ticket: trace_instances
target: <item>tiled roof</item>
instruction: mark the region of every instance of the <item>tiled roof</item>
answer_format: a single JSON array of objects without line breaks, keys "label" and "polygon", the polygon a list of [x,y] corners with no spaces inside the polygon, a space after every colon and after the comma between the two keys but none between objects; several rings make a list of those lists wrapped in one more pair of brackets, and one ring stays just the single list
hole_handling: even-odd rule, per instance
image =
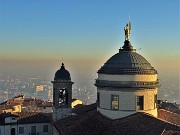
[{"label": "tiled roof", "polygon": [[5,101],[1,103],[0,104],[1,105],[3,105],[7,103],[9,101]]},{"label": "tiled roof", "polygon": [[55,74],[54,80],[71,80],[70,74],[68,70],[66,70],[64,65],[63,62],[61,67]]},{"label": "tiled roof", "polygon": [[87,105],[79,104],[75,106],[74,110],[73,108],[73,113],[80,114],[86,113],[90,111],[96,110],[97,106],[97,103],[93,103],[95,104]]},{"label": "tiled roof", "polygon": [[167,127],[166,127],[161,135],[180,135],[180,131],[179,127],[175,127],[174,125],[172,128],[172,125],[167,125]]},{"label": "tiled roof", "polygon": [[17,122],[21,124],[30,123],[39,123],[50,122],[51,118],[51,114],[47,114],[35,112],[20,112],[22,113],[17,113],[19,117],[17,121],[19,121]]},{"label": "tiled roof", "polygon": [[144,113],[136,113],[127,117],[119,119],[113,120],[107,118],[102,115],[96,111],[96,106],[94,103],[93,105],[85,106],[79,106],[79,112],[77,108],[74,112],[78,112],[78,114],[73,116],[68,117],[55,122],[53,124],[62,135],[114,135],[151,135],[172,134],[177,133],[175,134],[180,134],[180,126],[174,125],[172,124],[156,118]]},{"label": "tiled roof", "polygon": [[167,102],[163,102],[159,105],[159,109],[163,109],[176,113],[180,114],[180,110],[179,105],[178,105],[174,103],[167,103],[169,102],[165,103]]},{"label": "tiled roof", "polygon": [[4,125],[5,123],[5,118],[10,117],[20,117],[18,115],[9,113],[1,113],[0,116],[0,125]]},{"label": "tiled roof", "polygon": [[42,102],[42,104],[39,104],[36,106],[41,107],[53,107],[53,103],[51,102],[50,102],[44,101],[46,102]]},{"label": "tiled roof", "polygon": [[7,113],[4,113],[0,114],[1,119],[2,118],[11,117],[20,117],[16,114]]},{"label": "tiled roof", "polygon": [[180,126],[180,114],[168,111],[164,109],[158,109],[158,118],[159,118],[168,122],[170,122]]},{"label": "tiled roof", "polygon": [[[73,115],[55,122],[54,121],[53,123],[51,119],[52,115],[51,113],[47,114],[35,112],[24,112],[12,114],[6,113],[0,114],[0,125],[4,125],[4,119],[5,117],[14,116],[17,118],[17,123],[19,124],[36,123],[40,123],[51,122],[62,135],[112,135],[110,134],[117,135],[121,135],[119,134],[126,135],[172,135],[176,134],[176,135],[180,134],[180,126],[178,126],[178,121],[174,123],[174,120],[179,120],[179,113],[176,118],[174,114],[167,115],[163,115],[164,113],[165,112],[161,113],[162,115],[161,119],[153,117],[147,114],[143,113],[136,113],[132,115],[120,119],[112,120],[105,117],[96,111],[97,104],[94,104],[90,105],[79,105],[74,108],[73,111],[77,115]],[[169,120],[168,117],[171,119],[169,116],[172,116],[172,121]],[[161,108],[159,111],[163,112],[162,111]],[[168,121],[170,122],[165,122]]]},{"label": "tiled roof", "polygon": [[11,105],[1,105],[0,107],[2,110],[13,109],[13,106]]},{"label": "tiled roof", "polygon": [[13,113],[15,114],[4,113],[0,114],[0,125],[5,124],[4,121],[5,115],[10,114],[6,117],[8,117],[12,115],[18,116],[17,117],[17,123],[20,124],[35,123],[41,123],[50,122],[51,120],[51,115],[53,114],[47,114],[35,112],[22,112],[20,113]]}]

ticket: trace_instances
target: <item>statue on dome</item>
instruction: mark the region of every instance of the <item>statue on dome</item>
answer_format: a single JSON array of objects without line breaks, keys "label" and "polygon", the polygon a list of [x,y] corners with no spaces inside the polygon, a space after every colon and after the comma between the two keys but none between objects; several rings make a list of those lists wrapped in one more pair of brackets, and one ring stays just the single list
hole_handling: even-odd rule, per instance
[{"label": "statue on dome", "polygon": [[128,22],[124,28],[125,34],[125,40],[129,40],[131,28],[131,24],[129,20]]}]

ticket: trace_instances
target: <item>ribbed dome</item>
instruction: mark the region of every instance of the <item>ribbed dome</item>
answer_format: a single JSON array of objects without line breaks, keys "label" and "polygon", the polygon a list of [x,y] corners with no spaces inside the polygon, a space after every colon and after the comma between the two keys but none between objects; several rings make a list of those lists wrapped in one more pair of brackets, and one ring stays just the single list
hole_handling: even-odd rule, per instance
[{"label": "ribbed dome", "polygon": [[64,64],[62,62],[62,65],[60,69],[55,73],[55,77],[54,80],[71,80],[70,74],[65,68]]},{"label": "ribbed dome", "polygon": [[120,49],[118,53],[113,56],[102,66],[98,72],[98,73],[113,74],[157,74],[157,72],[146,59],[142,56],[135,52],[135,48],[134,50],[132,46],[131,47],[130,41],[126,40],[124,46],[122,48],[124,49]]}]

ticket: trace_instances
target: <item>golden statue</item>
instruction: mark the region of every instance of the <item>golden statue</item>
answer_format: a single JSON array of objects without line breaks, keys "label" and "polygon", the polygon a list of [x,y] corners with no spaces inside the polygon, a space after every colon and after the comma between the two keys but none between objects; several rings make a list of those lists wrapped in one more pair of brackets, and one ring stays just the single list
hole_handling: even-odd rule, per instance
[{"label": "golden statue", "polygon": [[125,34],[125,40],[129,40],[131,28],[131,24],[129,20],[128,22],[124,28]]}]

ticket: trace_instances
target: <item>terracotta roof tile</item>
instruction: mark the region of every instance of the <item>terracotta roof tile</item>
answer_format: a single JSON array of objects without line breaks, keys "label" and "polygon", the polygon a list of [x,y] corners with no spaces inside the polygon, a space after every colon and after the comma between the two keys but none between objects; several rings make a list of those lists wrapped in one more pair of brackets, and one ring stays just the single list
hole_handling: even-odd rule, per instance
[{"label": "terracotta roof tile", "polygon": [[174,125],[170,123],[161,120],[144,113],[136,113],[127,117],[119,119],[113,120],[107,118],[102,115],[96,111],[96,106],[94,103],[93,105],[85,106],[81,105],[73,112],[78,112],[78,114],[73,116],[68,117],[55,122],[53,124],[62,135],[112,135],[110,134],[117,135],[121,135],[119,134],[126,135],[155,135],[168,134],[172,134],[177,133],[175,134],[180,134],[180,126]]},{"label": "terracotta roof tile", "polygon": [[168,122],[173,123],[180,126],[180,114],[178,113],[171,112],[164,109],[158,109],[158,118],[159,118]]},{"label": "terracotta roof tile", "polygon": [[50,116],[52,115],[48,114],[47,114],[35,112],[20,112],[22,113],[17,113],[19,117],[17,121],[19,121],[17,122],[21,124],[28,123],[39,123],[50,122],[51,118]]},{"label": "terracotta roof tile", "polygon": [[172,112],[180,114],[180,110],[179,105],[178,105],[174,103],[167,103],[169,102],[165,103],[167,102],[163,102],[159,105],[159,109],[164,109],[169,111]]},{"label": "terracotta roof tile", "polygon": [[13,113],[15,114],[4,113],[0,114],[0,125],[4,124],[4,118],[5,118],[4,116],[8,114],[10,114],[6,117],[8,117],[12,115],[18,116],[17,117],[17,123],[20,124],[35,123],[39,123],[50,122],[51,120],[51,118],[52,114],[47,114],[35,112],[22,112],[20,113]]}]

